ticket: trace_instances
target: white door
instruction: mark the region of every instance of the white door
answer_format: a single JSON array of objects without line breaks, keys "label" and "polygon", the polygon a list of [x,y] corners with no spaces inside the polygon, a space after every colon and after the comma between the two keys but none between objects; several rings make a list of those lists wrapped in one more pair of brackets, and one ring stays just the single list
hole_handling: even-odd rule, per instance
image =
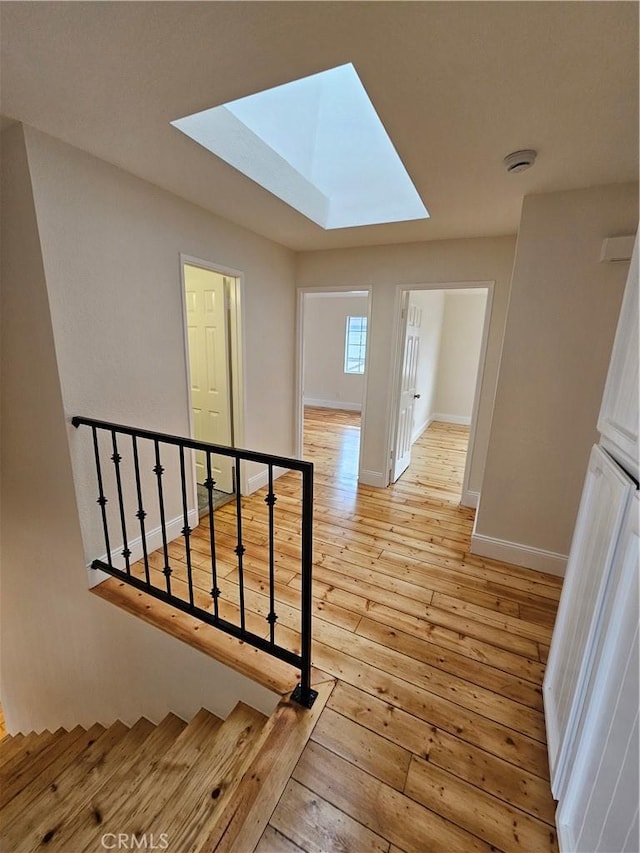
[{"label": "white door", "polygon": [[638,563],[640,556],[640,536],[639,523],[640,501],[636,492],[627,512],[612,567],[610,584],[595,652],[592,676],[588,683],[583,711],[577,730],[566,788],[561,796],[556,817],[561,851],[593,851],[599,853],[614,851],[634,853],[640,849],[638,829],[638,804],[640,798],[638,764],[639,619],[638,606]]},{"label": "white door", "polygon": [[410,464],[414,415],[415,399],[419,396],[416,392],[416,381],[420,341],[419,334],[422,316],[422,310],[418,307],[409,305],[410,293],[406,292],[403,298],[402,313],[404,340],[402,353],[399,401],[396,424],[396,436],[392,475],[393,483],[397,480]]},{"label": "white door", "polygon": [[592,665],[596,639],[616,545],[629,499],[634,489],[634,483],[624,472],[598,445],[592,450],[571,547],[543,687],[551,776],[551,787],[556,800],[562,795],[571,761],[571,748]]},{"label": "white door", "polygon": [[[225,278],[216,272],[185,264],[184,271],[191,395],[195,439],[214,444],[230,446],[232,441],[227,318],[227,299]],[[217,489],[229,493],[233,491],[232,460],[228,457],[215,454],[212,458],[212,474]],[[196,481],[201,484],[207,479],[206,456],[205,452],[196,452]]]},{"label": "white door", "polygon": [[639,346],[638,296],[639,290],[639,277],[638,240],[636,239],[620,314],[598,425],[598,429],[602,436],[602,443],[619,462],[638,479],[639,433],[639,406],[638,402],[639,370],[638,350]]}]

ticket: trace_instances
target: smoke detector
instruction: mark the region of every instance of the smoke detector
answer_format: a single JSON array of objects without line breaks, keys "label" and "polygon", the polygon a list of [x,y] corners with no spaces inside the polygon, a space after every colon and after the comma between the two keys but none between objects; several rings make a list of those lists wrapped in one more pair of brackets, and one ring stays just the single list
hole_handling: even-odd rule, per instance
[{"label": "smoke detector", "polygon": [[534,163],[537,156],[537,151],[530,149],[526,149],[513,152],[507,155],[503,161],[506,169],[508,173],[515,173],[523,171],[531,167]]}]

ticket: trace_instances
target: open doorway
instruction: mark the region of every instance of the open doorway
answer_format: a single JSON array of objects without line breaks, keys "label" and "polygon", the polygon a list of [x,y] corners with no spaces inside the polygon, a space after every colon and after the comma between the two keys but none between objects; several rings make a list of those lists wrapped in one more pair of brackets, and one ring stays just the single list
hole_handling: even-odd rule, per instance
[{"label": "open doorway", "polygon": [[300,364],[299,375],[300,447],[303,457],[314,462],[317,477],[326,477],[335,485],[354,490],[357,485],[360,455],[360,441],[365,390],[369,327],[369,290],[334,290],[301,291],[299,316],[300,336]]},{"label": "open doorway", "polygon": [[[234,446],[237,440],[239,413],[237,403],[239,395],[237,386],[241,375],[237,361],[239,324],[238,319],[240,278],[226,270],[216,268],[196,259],[182,257],[182,275],[189,417],[191,436],[199,441],[226,446]],[[196,500],[200,517],[209,511],[209,493],[205,484],[210,476],[216,485],[212,493],[214,509],[233,499],[237,487],[234,467],[229,457],[212,454],[209,470],[206,463],[206,453],[196,450],[192,458]]]},{"label": "open doorway", "polygon": [[398,331],[397,374],[394,409],[395,426],[391,454],[390,482],[418,478],[422,486],[430,490],[434,498],[470,505],[468,483],[486,349],[492,285],[482,282],[473,287],[407,288],[401,291]]}]

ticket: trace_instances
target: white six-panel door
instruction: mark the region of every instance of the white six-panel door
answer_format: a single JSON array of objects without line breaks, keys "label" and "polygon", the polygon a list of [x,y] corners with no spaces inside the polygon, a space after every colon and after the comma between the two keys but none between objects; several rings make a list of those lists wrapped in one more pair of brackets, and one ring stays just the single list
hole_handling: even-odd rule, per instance
[{"label": "white six-panel door", "polygon": [[594,647],[601,621],[603,603],[617,540],[630,497],[636,485],[601,447],[595,446],[592,451],[581,501],[553,636],[543,689],[553,796],[559,799],[565,787],[571,746],[593,661]]}]

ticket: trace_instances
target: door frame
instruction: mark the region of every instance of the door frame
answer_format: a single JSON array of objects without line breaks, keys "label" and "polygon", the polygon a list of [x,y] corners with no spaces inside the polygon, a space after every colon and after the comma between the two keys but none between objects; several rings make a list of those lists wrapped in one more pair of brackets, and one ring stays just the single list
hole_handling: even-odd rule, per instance
[{"label": "door frame", "polygon": [[[182,325],[185,362],[185,378],[187,397],[187,412],[190,436],[194,438],[194,429],[191,390],[189,345],[188,340],[184,266],[188,265],[214,272],[231,279],[228,296],[229,310],[228,325],[229,375],[231,426],[231,447],[244,447],[244,414],[245,410],[244,363],[244,326],[242,309],[244,288],[244,272],[183,253],[179,253],[179,274],[181,293]],[[248,494],[248,475],[245,466],[241,466],[241,480],[239,486],[241,494]],[[196,483],[194,475],[194,494],[197,494]],[[195,470],[195,459],[192,464]]]},{"label": "door frame", "polygon": [[398,424],[398,413],[404,340],[402,334],[402,309],[403,295],[408,291],[425,291],[475,289],[487,289],[487,296],[483,324],[482,337],[471,418],[469,440],[466,458],[461,498],[462,506],[477,507],[480,494],[469,490],[469,480],[476,438],[477,422],[482,386],[486,370],[486,360],[495,280],[477,281],[479,280],[465,281],[402,284],[396,286],[394,309],[395,322],[393,355],[393,365],[391,375],[392,386],[390,392],[392,419],[389,430],[387,453],[388,464],[386,472],[387,486],[391,484],[393,462]]},{"label": "door frame", "polygon": [[371,324],[373,289],[371,285],[336,285],[332,286],[297,287],[296,356],[295,397],[294,403],[295,457],[301,459],[303,452],[304,408],[303,395],[304,387],[304,299],[307,294],[328,293],[344,294],[351,292],[367,292],[367,340],[365,360],[364,386],[361,413],[358,470],[359,475],[362,467],[363,439],[366,415],[366,407],[368,392],[370,347],[371,339]]}]

